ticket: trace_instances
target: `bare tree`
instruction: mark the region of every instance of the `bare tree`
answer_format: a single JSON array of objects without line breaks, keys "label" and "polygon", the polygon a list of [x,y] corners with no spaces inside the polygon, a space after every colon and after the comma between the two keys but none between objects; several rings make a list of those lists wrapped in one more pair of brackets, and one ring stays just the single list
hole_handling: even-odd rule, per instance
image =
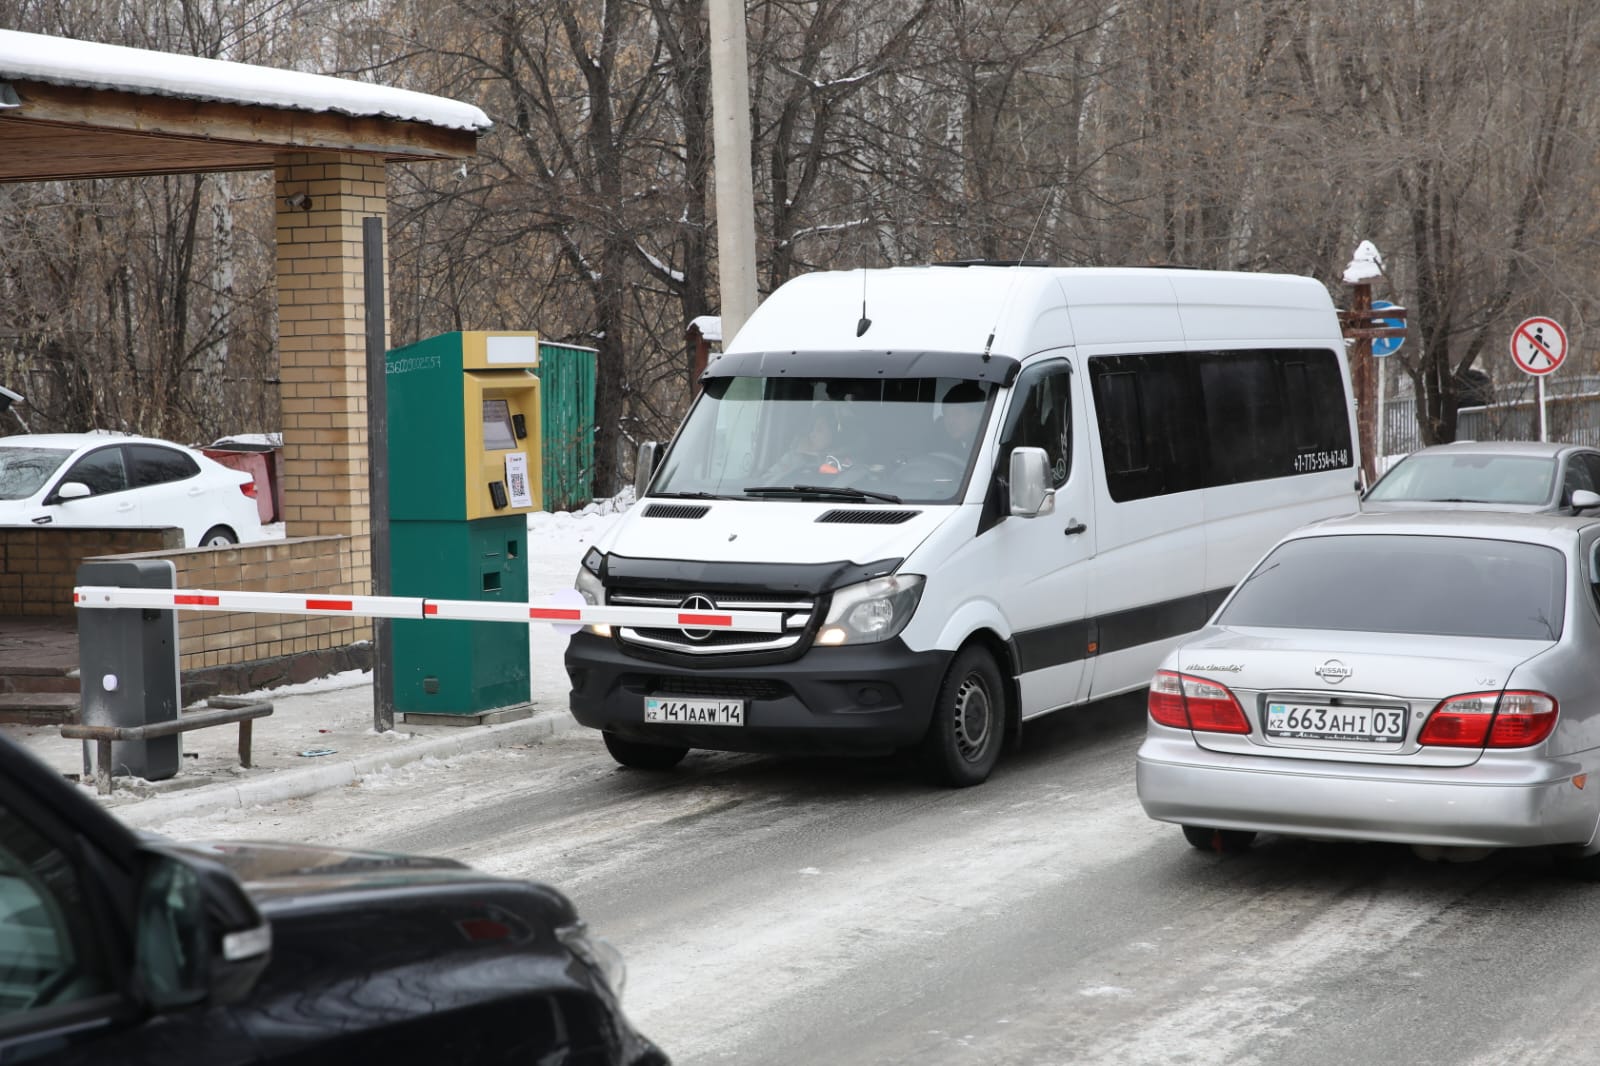
[{"label": "bare tree", "polygon": [[1345,4],[1330,17],[1329,55],[1343,65],[1348,105],[1339,117],[1347,135],[1381,146],[1387,160],[1370,176],[1376,191],[1389,192],[1381,226],[1394,277],[1410,309],[1412,338],[1399,357],[1418,394],[1419,429],[1429,444],[1455,439],[1457,380],[1491,348],[1510,336],[1518,306],[1554,297],[1550,266],[1576,250],[1556,223],[1566,215],[1558,206],[1583,193],[1593,119],[1582,110],[1595,89],[1594,57],[1600,14],[1580,0],[1535,0],[1514,10],[1433,1],[1397,7],[1372,3]]},{"label": "bare tree", "polygon": [[[1411,338],[1398,360],[1420,398],[1425,439],[1451,439],[1459,374],[1483,364],[1524,313],[1566,314],[1581,329],[1593,310],[1595,222],[1587,174],[1594,153],[1597,19],[1586,0],[1529,0],[1515,8],[1438,0],[1007,0],[982,6],[969,0],[750,0],[753,154],[749,161],[713,161],[709,143],[709,55],[704,0],[551,0],[538,6],[506,0],[368,0],[356,5],[319,0],[0,0],[0,20],[21,28],[364,78],[477,102],[496,122],[471,161],[391,167],[390,253],[395,344],[451,328],[526,328],[598,349],[596,489],[612,492],[627,472],[632,441],[670,434],[688,397],[685,324],[717,308],[710,187],[716,165],[750,165],[756,174],[759,275],[768,291],[804,270],[946,259],[1035,257],[1071,264],[1167,264],[1312,273],[1341,297],[1338,274],[1357,240],[1370,237],[1388,253],[1393,294],[1410,307]],[[231,418],[274,418],[270,178],[238,175],[0,187],[0,375],[25,383],[47,429],[104,425],[197,436]]]}]

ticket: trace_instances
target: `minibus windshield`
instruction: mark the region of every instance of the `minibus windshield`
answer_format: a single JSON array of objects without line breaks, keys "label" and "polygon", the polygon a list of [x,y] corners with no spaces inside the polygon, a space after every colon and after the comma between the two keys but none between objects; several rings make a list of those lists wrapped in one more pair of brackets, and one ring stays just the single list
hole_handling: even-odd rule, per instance
[{"label": "minibus windshield", "polygon": [[773,499],[825,499],[873,504],[954,502],[967,482],[989,408],[990,386],[973,381],[951,378],[807,378],[783,376],[710,378],[654,479],[649,495]]}]

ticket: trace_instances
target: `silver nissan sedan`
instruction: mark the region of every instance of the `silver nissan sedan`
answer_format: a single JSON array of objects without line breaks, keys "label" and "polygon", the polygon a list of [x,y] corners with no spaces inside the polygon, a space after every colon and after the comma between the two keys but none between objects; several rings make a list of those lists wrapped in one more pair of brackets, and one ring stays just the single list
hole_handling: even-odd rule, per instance
[{"label": "silver nissan sedan", "polygon": [[1600,525],[1597,518],[1470,512],[1347,515],[1298,530],[1275,546],[1225,600],[1209,624],[1167,657],[1151,682],[1147,736],[1137,755],[1137,795],[1150,818],[1178,823],[1193,846],[1220,851],[1244,850],[1258,833],[1408,843],[1426,857],[1462,859],[1504,847],[1553,847],[1580,876],[1600,880]]}]

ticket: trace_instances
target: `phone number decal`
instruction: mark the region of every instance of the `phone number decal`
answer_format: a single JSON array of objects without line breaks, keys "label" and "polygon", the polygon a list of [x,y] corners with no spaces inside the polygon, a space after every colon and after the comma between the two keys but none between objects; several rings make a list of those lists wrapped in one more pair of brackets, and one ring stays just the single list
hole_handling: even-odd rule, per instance
[{"label": "phone number decal", "polygon": [[1319,451],[1300,454],[1295,457],[1293,466],[1296,473],[1316,472],[1346,467],[1350,465],[1350,451],[1343,449],[1338,450]]}]

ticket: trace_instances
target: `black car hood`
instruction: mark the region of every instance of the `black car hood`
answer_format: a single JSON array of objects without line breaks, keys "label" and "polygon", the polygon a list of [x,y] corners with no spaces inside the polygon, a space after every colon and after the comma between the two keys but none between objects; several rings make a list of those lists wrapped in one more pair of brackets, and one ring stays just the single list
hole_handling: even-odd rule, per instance
[{"label": "black car hood", "polygon": [[475,883],[503,883],[503,879],[488,875],[450,859],[308,845],[255,842],[177,842],[161,841],[163,849],[202,856],[229,868],[258,902],[286,897],[427,885]]}]

